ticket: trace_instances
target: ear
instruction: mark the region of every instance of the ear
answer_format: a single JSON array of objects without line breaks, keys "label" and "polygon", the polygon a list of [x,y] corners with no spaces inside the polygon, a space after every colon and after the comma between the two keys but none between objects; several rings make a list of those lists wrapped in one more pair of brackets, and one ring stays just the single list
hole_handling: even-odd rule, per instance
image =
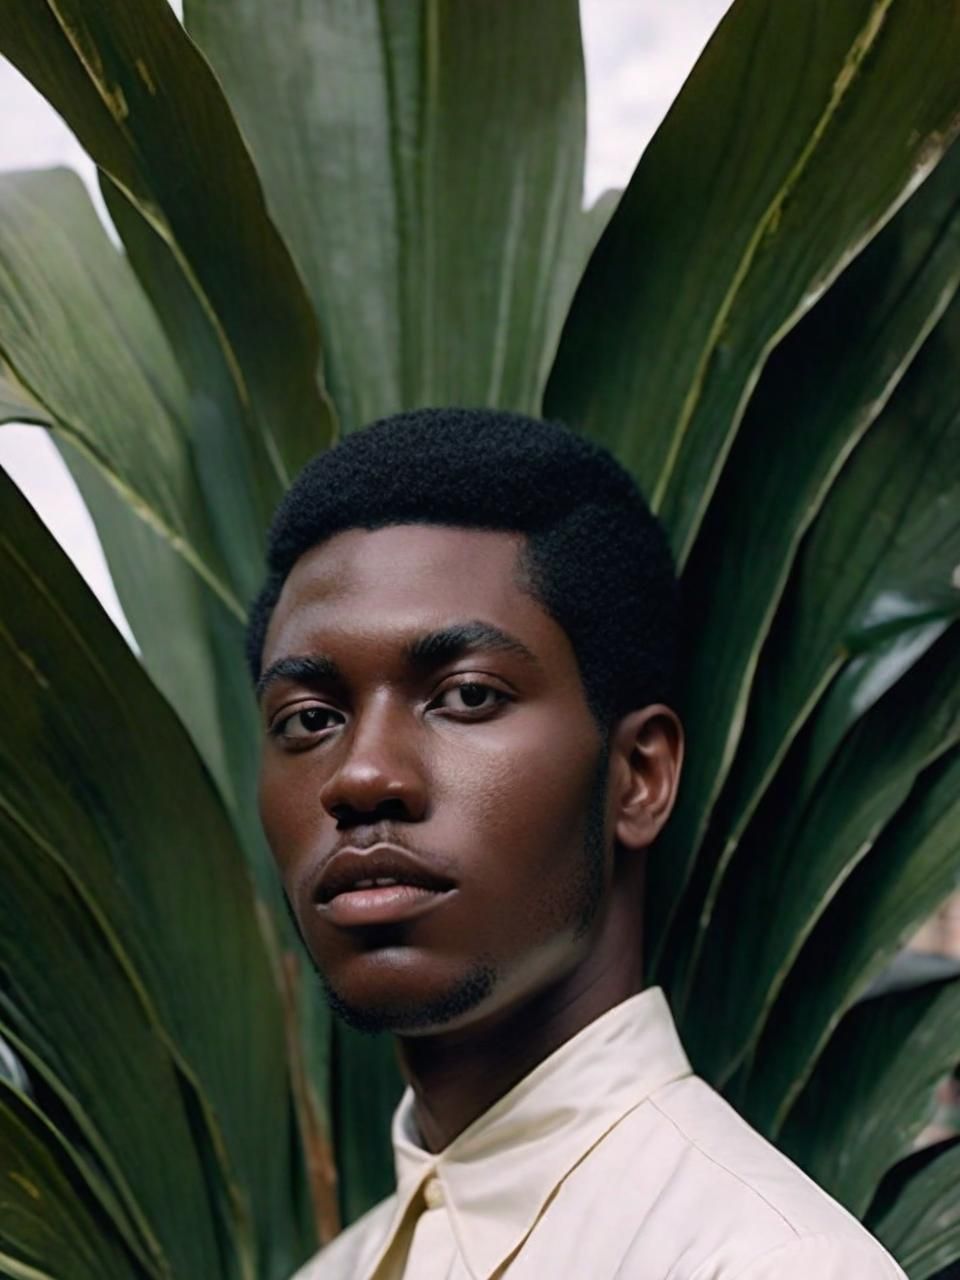
[{"label": "ear", "polygon": [[684,738],[682,726],[675,712],[660,703],[627,714],[618,724],[612,736],[611,753],[611,773],[614,783],[611,801],[615,807],[614,826],[616,840],[624,847],[637,850],[648,847],[655,841],[670,815],[676,797],[684,754]]}]

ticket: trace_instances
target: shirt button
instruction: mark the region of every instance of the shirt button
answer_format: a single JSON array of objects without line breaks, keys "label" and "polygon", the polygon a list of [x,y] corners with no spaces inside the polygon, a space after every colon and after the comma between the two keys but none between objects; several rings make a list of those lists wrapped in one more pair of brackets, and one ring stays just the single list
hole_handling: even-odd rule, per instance
[{"label": "shirt button", "polygon": [[430,1177],[424,1186],[424,1197],[426,1205],[428,1209],[436,1209],[442,1206],[444,1202],[444,1194],[442,1185],[437,1177]]}]

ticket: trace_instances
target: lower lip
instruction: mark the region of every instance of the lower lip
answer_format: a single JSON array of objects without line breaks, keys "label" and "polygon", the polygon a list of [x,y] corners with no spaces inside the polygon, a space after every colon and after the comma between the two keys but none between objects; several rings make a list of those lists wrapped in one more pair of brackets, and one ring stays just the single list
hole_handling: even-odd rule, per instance
[{"label": "lower lip", "polygon": [[340,894],[321,907],[324,916],[337,926],[355,926],[392,924],[415,918],[436,906],[448,896],[449,891],[436,891],[408,885],[397,885],[366,888]]}]

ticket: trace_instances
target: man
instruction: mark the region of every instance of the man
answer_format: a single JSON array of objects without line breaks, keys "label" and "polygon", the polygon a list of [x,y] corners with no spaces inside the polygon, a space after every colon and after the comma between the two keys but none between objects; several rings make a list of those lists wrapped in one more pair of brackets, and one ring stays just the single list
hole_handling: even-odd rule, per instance
[{"label": "man", "polygon": [[263,824],[296,922],[336,1011],[355,1027],[394,1034],[407,1089],[393,1124],[399,1190],[339,1238],[300,1274],[306,1280],[540,1280],[581,1276],[591,1280],[889,1280],[903,1274],[869,1235],[691,1073],[660,990],[644,988],[641,964],[645,858],[674,806],[683,753],[682,728],[669,703],[677,588],[666,540],[628,475],[608,454],[559,427],[504,413],[435,409],[385,419],[308,464],[281,505],[271,531],[268,580],[250,615],[249,648],[265,729],[260,795]]}]

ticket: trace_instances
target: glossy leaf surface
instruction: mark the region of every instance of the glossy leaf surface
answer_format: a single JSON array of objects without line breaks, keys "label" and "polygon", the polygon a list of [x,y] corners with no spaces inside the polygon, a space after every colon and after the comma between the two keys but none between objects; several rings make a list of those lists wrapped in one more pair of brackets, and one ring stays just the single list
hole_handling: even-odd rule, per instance
[{"label": "glossy leaf surface", "polygon": [[[952,577],[960,552],[960,392],[954,372],[960,345],[960,301],[954,301],[924,346],[881,417],[841,474],[800,560],[797,577],[759,668],[753,703],[732,780],[728,821],[734,838],[748,816],[772,761],[779,758],[816,698],[848,659],[887,650],[888,641],[957,614],[960,598]],[[846,725],[869,708],[870,698],[858,695],[856,682],[849,686]],[[830,730],[832,741],[843,735],[841,725]],[[874,698],[883,691],[884,680],[875,687]],[[836,706],[829,714],[844,714]]]},{"label": "glossy leaf surface", "polygon": [[92,158],[126,192],[169,243],[190,284],[215,323],[240,396],[248,408],[248,445],[262,460],[264,518],[277,494],[277,485],[331,437],[332,419],[318,383],[319,345],[314,317],[289,253],[266,212],[259,179],[220,86],[165,0],[144,0],[134,8],[120,0],[54,0],[41,8],[27,0],[4,0],[0,7],[0,48],[66,120]]},{"label": "glossy leaf surface", "polygon": [[336,1136],[341,1179],[340,1196],[344,1223],[353,1221],[392,1191],[395,1183],[389,1125],[402,1089],[392,1043],[371,1044],[370,1039],[339,1024],[333,1029],[338,1078],[336,1086],[337,1106],[335,1118],[338,1128]]},{"label": "glossy leaf surface", "polygon": [[[199,1099],[227,1188],[233,1187],[236,1238],[255,1237],[264,1251],[264,1273],[279,1276],[298,1259],[289,1252],[300,1247],[290,1180],[296,1173],[281,1007],[242,857],[219,799],[180,725],[77,575],[8,480],[0,489],[0,574],[4,597],[18,599],[18,609],[5,617],[0,675],[11,729],[0,748],[7,855],[24,875],[48,867],[67,881],[98,928],[115,936],[142,998],[148,1001],[169,1056]],[[41,981],[51,956],[16,938],[36,915],[7,894],[9,961],[34,966]],[[93,995],[75,1005],[63,999],[67,979],[46,994],[67,1016],[87,1018]],[[107,1066],[96,1078],[96,1093],[109,1105]],[[85,1061],[80,1040],[64,1065]],[[174,1177],[177,1161],[164,1164],[163,1176]],[[129,1070],[115,1051],[114,1070]]]},{"label": "glossy leaf surface", "polygon": [[[130,265],[154,313],[179,370],[185,394],[181,398],[183,431],[189,443],[198,489],[208,513],[210,529],[239,600],[245,605],[260,586],[266,514],[259,506],[261,490],[270,491],[270,478],[257,474],[263,460],[250,448],[243,429],[245,410],[213,322],[186,279],[170,247],[112,182],[101,175],[100,188],[108,211],[124,247]],[[142,342],[149,353],[152,344]]]},{"label": "glossy leaf surface", "polygon": [[[677,928],[687,936],[672,949],[671,969],[684,974],[683,987],[692,985],[691,953],[695,962],[711,928],[715,904],[729,866],[737,860],[759,801],[828,687],[829,694],[808,735],[803,773],[789,784],[788,812],[795,818],[809,800],[828,758],[847,730],[960,613],[960,594],[952,583],[960,552],[960,506],[955,499],[960,478],[960,390],[953,372],[960,343],[960,303],[955,299],[917,356],[881,416],[841,472],[799,558],[759,664],[743,735],[727,786],[721,796]],[[833,680],[855,661],[854,679]],[[861,680],[864,666],[874,679]]]},{"label": "glossy leaf surface", "polygon": [[128,504],[181,554],[199,576],[233,608],[240,609],[208,533],[186,446],[183,423],[186,409],[183,386],[160,331],[128,267],[107,239],[79,178],[67,170],[2,174],[0,180],[0,352],[19,397],[35,400],[39,409],[123,494]]},{"label": "glossy leaf surface", "polygon": [[0,1215],[0,1271],[14,1278],[60,1280],[152,1280],[157,1273],[143,1268],[123,1245],[104,1210],[84,1180],[62,1138],[28,1101],[0,1079],[0,1151],[4,1152],[3,1211]]},{"label": "glossy leaf surface", "polygon": [[[181,716],[227,798],[234,794],[215,697],[218,678],[205,622],[207,611],[239,612],[240,604],[210,532],[194,473],[187,430],[192,408],[166,342],[128,267],[106,237],[81,182],[67,171],[0,175],[0,260],[5,268],[0,284],[0,350],[18,381],[0,401],[2,418],[49,426],[94,518],[123,608],[150,674]],[[180,620],[176,629],[157,625],[165,616]]]},{"label": "glossy leaf surface", "polygon": [[[689,739],[680,804],[650,865],[652,917],[663,945],[663,922],[675,908],[739,740],[754,670],[798,547],[844,463],[876,419],[960,283],[960,149],[959,145],[773,355],[753,398],[683,580],[688,614],[686,647],[679,664],[684,676],[680,700]],[[820,610],[821,601],[811,599],[803,605]]]},{"label": "glossy leaf surface", "polygon": [[935,1088],[960,1059],[960,978],[876,996],[855,1006],[840,1024],[809,1083],[780,1135],[780,1146],[821,1185],[860,1218],[865,1213],[885,1171],[906,1153],[932,1114]]},{"label": "glossy leaf surface", "polygon": [[211,0],[185,0],[185,22],[222,80],[259,167],[271,209],[305,276],[324,334],[328,379],[343,422],[349,428],[406,406],[451,403],[535,409],[585,251],[580,212],[584,138],[584,87],[577,4],[572,0],[527,0],[521,5],[422,0],[317,0],[309,6],[276,0],[265,23],[260,0],[237,0],[228,7]]},{"label": "glossy leaf surface", "polygon": [[[19,810],[11,814],[5,797],[0,812],[0,861],[5,889],[0,908],[0,973],[14,1003],[0,1010],[1,1022],[40,1058],[53,1079],[48,1082],[71,1114],[85,1144],[106,1159],[114,1191],[139,1233],[142,1252],[154,1260],[159,1275],[230,1275],[221,1262],[218,1235],[234,1238],[234,1248],[250,1257],[249,1227],[220,1222],[221,1206],[211,1199],[205,1182],[203,1149],[212,1158],[213,1140],[191,1113],[185,1096],[190,1090],[144,996],[114,933],[105,925],[42,837]],[[38,949],[34,938],[41,931],[57,944]]]},{"label": "glossy leaf surface", "polygon": [[811,305],[942,154],[960,124],[960,86],[954,72],[960,52],[960,31],[954,10],[933,0],[858,0],[852,3],[743,0],[729,10],[637,169],[578,289],[548,387],[546,409],[616,449],[665,519],[682,562],[691,548],[756,378],[771,348]]},{"label": "glossy leaf surface", "polygon": [[891,1203],[885,1203],[869,1216],[868,1225],[901,1262],[911,1280],[930,1280],[946,1266],[960,1258],[960,1198],[956,1195],[960,1181],[960,1138],[917,1153],[895,1170],[897,1194]]},{"label": "glossy leaf surface", "polygon": [[[684,1015],[685,1040],[695,1065],[711,1079],[725,1082],[752,1049],[801,947],[836,894],[907,797],[918,775],[960,740],[960,646],[955,633],[948,633],[896,686],[856,723],[826,774],[808,786],[805,779],[802,741],[784,773],[781,787],[773,791],[724,878]],[[764,929],[746,929],[743,922],[763,919]]]},{"label": "glossy leaf surface", "polygon": [[897,947],[946,899],[957,883],[960,854],[960,752],[955,748],[923,773],[905,803],[837,895],[804,947],[779,997],[753,1063],[743,1099],[748,1116],[766,1132],[777,1133],[786,1114],[811,1073],[826,1042],[845,1012],[892,956]]}]

